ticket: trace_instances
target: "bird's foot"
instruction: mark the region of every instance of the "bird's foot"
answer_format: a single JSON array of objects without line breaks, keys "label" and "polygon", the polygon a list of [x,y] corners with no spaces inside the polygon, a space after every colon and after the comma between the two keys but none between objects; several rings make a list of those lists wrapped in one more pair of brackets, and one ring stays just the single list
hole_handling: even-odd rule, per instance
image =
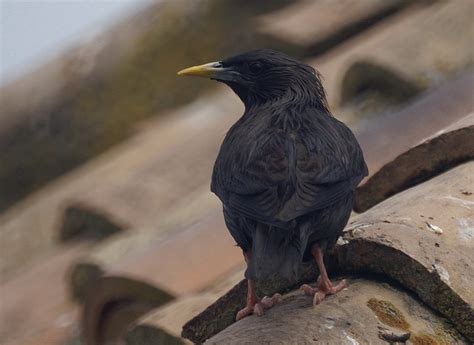
[{"label": "bird's foot", "polygon": [[258,299],[251,303],[248,303],[246,307],[239,311],[236,316],[236,320],[238,321],[252,314],[254,314],[258,316],[262,316],[265,312],[265,311],[269,309],[278,303],[281,302],[282,298],[281,294],[276,293],[271,298],[267,296],[263,297],[262,299]]},{"label": "bird's foot", "polygon": [[317,305],[321,303],[327,295],[332,295],[348,287],[347,281],[345,279],[334,286],[330,280],[324,281],[325,280],[320,280],[316,289],[307,284],[303,284],[300,288],[304,293],[304,294],[309,296],[313,296],[313,305]]}]

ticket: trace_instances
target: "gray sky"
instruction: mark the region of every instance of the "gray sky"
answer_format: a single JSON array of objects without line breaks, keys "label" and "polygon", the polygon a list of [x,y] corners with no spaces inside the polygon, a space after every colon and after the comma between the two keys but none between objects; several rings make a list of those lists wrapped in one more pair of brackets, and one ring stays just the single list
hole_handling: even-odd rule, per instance
[{"label": "gray sky", "polygon": [[122,16],[133,11],[137,7],[153,0],[0,0],[0,84],[12,79],[39,65],[76,41],[93,34],[108,26]]}]

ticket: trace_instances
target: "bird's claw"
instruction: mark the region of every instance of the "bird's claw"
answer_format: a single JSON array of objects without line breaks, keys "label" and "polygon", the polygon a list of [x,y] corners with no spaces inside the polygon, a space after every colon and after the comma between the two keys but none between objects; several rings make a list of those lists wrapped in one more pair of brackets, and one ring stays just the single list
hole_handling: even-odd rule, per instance
[{"label": "bird's claw", "polygon": [[275,293],[271,298],[267,296],[264,297],[260,302],[264,307],[265,309],[269,309],[273,306],[282,301],[282,297],[279,293]]},{"label": "bird's claw", "polygon": [[318,289],[314,288],[307,284],[303,284],[300,288],[301,292],[302,290],[304,294],[308,296],[314,296],[317,290]]},{"label": "bird's claw", "polygon": [[321,303],[324,299],[326,297],[326,293],[325,292],[317,291],[314,295],[313,301],[313,305],[317,305]]},{"label": "bird's claw", "polygon": [[333,286],[331,282],[327,283],[323,283],[320,281],[317,288],[312,287],[307,284],[303,284],[300,288],[306,296],[313,296],[313,305],[317,305],[321,303],[327,295],[332,295],[348,287],[347,281],[344,279],[335,286]]},{"label": "bird's claw", "polygon": [[264,313],[264,307],[262,303],[260,301],[258,304],[257,302],[253,308],[253,313],[258,316],[262,316]]},{"label": "bird's claw", "polygon": [[253,305],[248,305],[238,312],[236,316],[236,322],[252,314],[259,316],[264,315],[265,311],[269,309],[278,303],[281,302],[282,298],[281,294],[276,293],[271,297],[266,296],[264,297]]}]

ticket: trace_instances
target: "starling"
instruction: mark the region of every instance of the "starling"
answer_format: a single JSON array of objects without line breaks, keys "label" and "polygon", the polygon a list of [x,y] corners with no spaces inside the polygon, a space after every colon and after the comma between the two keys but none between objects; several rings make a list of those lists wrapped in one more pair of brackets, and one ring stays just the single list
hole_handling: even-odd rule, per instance
[{"label": "starling", "polygon": [[256,281],[269,279],[277,275],[289,279],[296,279],[301,262],[315,259],[321,274],[317,289],[305,284],[301,288],[305,294],[313,296],[313,304],[319,304],[326,295],[334,294],[347,286],[345,280],[334,286],[329,279],[324,265],[323,254],[333,247],[348,221],[354,201],[354,190],[368,172],[360,146],[349,128],[331,115],[318,71],[280,52],[263,49],[248,52],[216,62],[188,68],[181,71],[177,74],[206,77],[227,84],[245,104],[244,114],[229,130],[222,144],[213,171],[211,189],[222,202],[225,221],[230,233],[241,248],[247,265],[245,275],[248,281],[247,306],[237,314],[237,320],[251,314],[261,315],[280,300],[281,296],[277,294],[271,297],[258,298],[255,291]]}]

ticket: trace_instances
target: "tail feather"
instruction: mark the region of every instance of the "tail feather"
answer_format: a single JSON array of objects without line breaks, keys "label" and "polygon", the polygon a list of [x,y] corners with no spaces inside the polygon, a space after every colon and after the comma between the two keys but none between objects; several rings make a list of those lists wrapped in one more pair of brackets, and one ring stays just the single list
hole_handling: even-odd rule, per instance
[{"label": "tail feather", "polygon": [[298,278],[299,270],[308,241],[310,234],[309,226],[299,225],[293,229],[283,229],[259,223],[256,227],[252,236],[252,249],[251,258],[246,273],[246,277],[250,279],[261,280],[270,279],[277,276],[293,281]]}]

